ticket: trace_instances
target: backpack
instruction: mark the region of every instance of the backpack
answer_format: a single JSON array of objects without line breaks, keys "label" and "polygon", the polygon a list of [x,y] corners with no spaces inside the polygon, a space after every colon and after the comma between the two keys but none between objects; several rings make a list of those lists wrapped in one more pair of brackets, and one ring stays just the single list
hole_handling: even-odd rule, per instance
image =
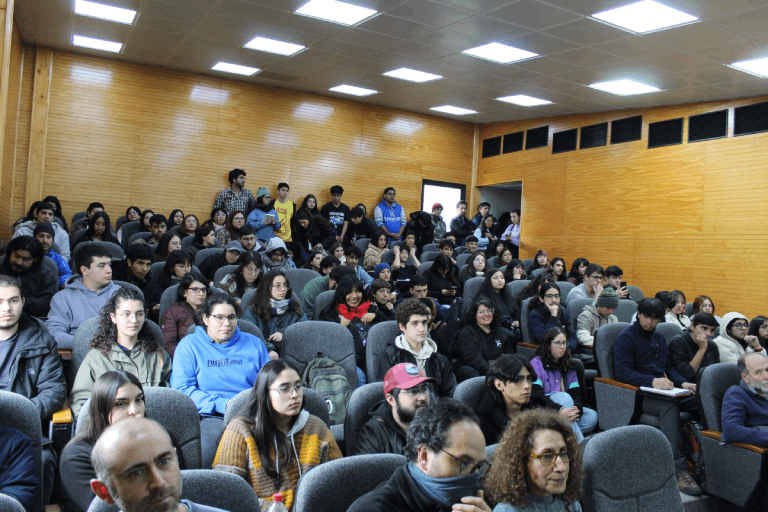
[{"label": "backpack", "polygon": [[450,358],[457,356],[458,349],[457,344],[458,335],[462,327],[462,317],[461,313],[463,308],[463,298],[457,297],[454,301],[444,316],[442,321],[444,322],[439,331],[444,342],[438,348],[438,352]]},{"label": "backpack", "polygon": [[683,447],[689,471],[693,478],[704,491],[706,487],[706,478],[703,453],[701,450],[703,425],[697,421],[689,421],[682,426],[683,434]]},{"label": "backpack", "polygon": [[352,390],[343,367],[333,360],[325,357],[318,357],[310,362],[303,373],[302,380],[303,385],[318,392],[325,400],[328,407],[331,425],[344,424],[347,406]]}]

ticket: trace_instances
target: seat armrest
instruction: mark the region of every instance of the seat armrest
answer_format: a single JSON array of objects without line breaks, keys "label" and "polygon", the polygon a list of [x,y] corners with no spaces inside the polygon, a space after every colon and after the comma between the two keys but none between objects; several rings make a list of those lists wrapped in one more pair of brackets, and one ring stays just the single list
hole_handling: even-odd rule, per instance
[{"label": "seat armrest", "polygon": [[613,386],[630,390],[635,392],[639,391],[639,387],[627,384],[617,381],[613,379],[609,379],[600,377],[595,379],[595,382],[599,382],[605,384]]},{"label": "seat armrest", "polygon": [[635,415],[637,400],[637,387],[621,383],[612,379],[601,378],[597,377],[594,382],[595,399],[599,423],[601,429],[606,430],[629,425]]},{"label": "seat armrest", "polygon": [[[740,448],[748,449],[749,450],[762,455],[768,454],[768,448],[744,443],[727,443]],[[714,431],[706,430],[702,432],[703,436],[720,441],[722,433]]]},{"label": "seat armrest", "polygon": [[55,424],[66,423],[72,423],[73,417],[71,408],[69,406],[68,400],[66,398],[61,410],[57,411],[53,414],[51,422]]},{"label": "seat armrest", "polygon": [[535,350],[538,349],[538,345],[528,343],[520,342],[516,345],[523,347],[528,348]]}]

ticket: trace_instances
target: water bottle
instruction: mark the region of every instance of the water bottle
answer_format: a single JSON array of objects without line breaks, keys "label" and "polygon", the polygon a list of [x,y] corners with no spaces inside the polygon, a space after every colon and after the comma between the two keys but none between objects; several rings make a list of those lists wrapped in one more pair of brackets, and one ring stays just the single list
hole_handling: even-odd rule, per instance
[{"label": "water bottle", "polygon": [[283,497],[281,493],[274,493],[273,496],[273,504],[269,507],[267,512],[288,512],[288,509],[282,504]]}]

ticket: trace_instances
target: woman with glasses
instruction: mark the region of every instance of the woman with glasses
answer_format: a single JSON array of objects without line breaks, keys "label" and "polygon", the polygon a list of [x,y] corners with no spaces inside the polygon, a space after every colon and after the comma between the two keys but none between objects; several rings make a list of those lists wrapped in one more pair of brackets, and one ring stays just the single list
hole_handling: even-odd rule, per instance
[{"label": "woman with glasses", "polygon": [[122,242],[122,229],[124,224],[128,222],[138,221],[141,217],[141,211],[137,206],[132,206],[127,209],[125,214],[127,218],[125,222],[120,227],[117,232],[116,237],[118,241]]},{"label": "woman with glasses", "polygon": [[[703,295],[699,295],[694,299],[693,306],[693,313],[689,316],[692,318],[696,314],[700,312],[707,313],[713,315],[717,320],[721,327],[722,325],[722,318],[715,315],[715,306],[712,300],[709,296]],[[751,335],[755,333],[750,332]]]},{"label": "woman with glasses", "polygon": [[477,299],[484,298],[490,301],[496,311],[495,316],[498,320],[500,327],[512,331],[519,328],[519,317],[520,313],[518,305],[507,289],[506,284],[506,279],[503,272],[497,268],[491,268],[486,272],[486,276],[477,293]]},{"label": "woman with glasses", "polygon": [[209,219],[203,223],[203,226],[210,225],[214,228],[216,233],[225,227],[227,219],[227,215],[225,211],[221,208],[214,208],[211,212]]},{"label": "woman with glasses", "polygon": [[256,288],[261,283],[263,263],[260,255],[252,251],[245,251],[242,255],[237,269],[222,279],[218,286],[219,287],[237,299],[239,305],[245,293]]},{"label": "woman with glasses", "polygon": [[578,501],[581,497],[582,463],[577,439],[570,427],[558,414],[546,409],[536,409],[522,414],[512,422],[510,428],[506,430],[493,457],[493,464],[484,483],[484,491],[489,502],[497,503],[494,512],[582,512]]},{"label": "woman with glasses", "polygon": [[740,355],[742,355],[746,352],[758,352],[766,356],[766,351],[761,345],[758,336],[748,334],[749,330],[749,320],[743,315],[737,312],[729,312],[723,316],[722,323],[725,328],[721,330],[720,335],[713,340],[718,349],[721,363],[736,363]]},{"label": "woman with glasses", "polygon": [[178,233],[182,239],[187,236],[194,236],[196,231],[200,225],[198,218],[194,214],[190,214],[185,216],[183,222],[180,226]]},{"label": "woman with glasses", "polygon": [[[768,346],[768,317],[764,316],[756,316],[751,320],[748,332],[749,335],[752,335],[757,337],[760,344],[764,349]],[[714,317],[719,321],[720,321],[718,317]]]},{"label": "woman with glasses", "polygon": [[239,210],[234,210],[228,215],[226,222],[225,227],[216,231],[216,239],[220,247],[225,247],[233,240],[238,241],[240,236],[239,231],[245,223],[246,218],[243,212]]},{"label": "woman with glasses", "polygon": [[241,475],[252,487],[260,499],[268,506],[276,493],[282,494],[282,503],[289,510],[293,508],[298,484],[301,477],[317,465],[343,457],[331,432],[324,422],[304,409],[304,390],[298,370],[292,363],[284,360],[275,360],[265,364],[256,378],[247,402],[227,426],[222,436],[213,469]]},{"label": "woman with glasses", "polygon": [[523,263],[518,259],[513,259],[506,263],[506,267],[504,271],[505,280],[509,283],[513,282],[517,280],[525,280],[529,279],[525,271]]},{"label": "woman with glasses", "polygon": [[195,323],[194,316],[206,299],[210,282],[205,276],[196,272],[188,272],[182,278],[177,289],[177,301],[165,310],[160,320],[160,324],[163,334],[164,347],[172,357],[180,340],[185,336],[189,328]]},{"label": "woman with glasses", "polygon": [[458,361],[457,381],[461,382],[468,379],[486,375],[494,361],[504,354],[515,353],[517,344],[510,331],[501,327],[499,316],[493,302],[485,297],[481,297],[475,302],[463,320],[464,326],[457,337]]},{"label": "woman with glasses", "polygon": [[559,412],[563,419],[570,423],[579,443],[584,438],[583,433],[590,433],[597,426],[597,413],[593,410],[583,406],[583,391],[579,384],[576,368],[569,349],[565,331],[558,327],[552,327],[546,331],[542,340],[530,362],[535,371],[538,378],[533,384],[532,394],[533,400]]},{"label": "woman with glasses", "polygon": [[234,298],[226,294],[217,293],[208,298],[197,312],[195,318],[197,326],[195,331],[182,339],[175,352],[171,380],[172,387],[188,395],[195,403],[201,416],[202,469],[211,469],[218,444],[218,440],[224,428],[223,418],[228,402],[242,390],[253,387],[260,369],[271,360],[263,341],[255,336],[241,331],[237,325],[237,304]]},{"label": "woman with glasses", "polygon": [[276,359],[285,331],[292,324],[308,320],[302,311],[299,299],[292,291],[290,284],[285,273],[281,271],[271,271],[265,275],[255,292],[253,300],[244,313],[243,319],[253,323],[260,329],[264,336],[271,356]]},{"label": "woman with glasses", "polygon": [[546,332],[553,327],[562,328],[566,333],[567,340],[571,350],[575,351],[578,345],[577,335],[567,310],[560,303],[561,296],[559,286],[554,283],[545,283],[540,287],[538,297],[532,299],[529,306],[528,324],[530,333],[535,342],[540,344]]},{"label": "woman with glasses", "polygon": [[145,311],[144,302],[138,292],[127,288],[120,288],[99,312],[99,326],[90,344],[90,350],[79,367],[70,396],[70,404],[75,415],[90,396],[95,382],[103,374],[112,370],[124,370],[136,375],[143,386],[168,386],[171,369],[171,357],[154,337],[145,321]]},{"label": "woman with glasses", "polygon": [[180,236],[175,232],[166,232],[160,240],[154,252],[154,262],[165,262],[170,254],[175,251],[178,251],[182,248]]}]

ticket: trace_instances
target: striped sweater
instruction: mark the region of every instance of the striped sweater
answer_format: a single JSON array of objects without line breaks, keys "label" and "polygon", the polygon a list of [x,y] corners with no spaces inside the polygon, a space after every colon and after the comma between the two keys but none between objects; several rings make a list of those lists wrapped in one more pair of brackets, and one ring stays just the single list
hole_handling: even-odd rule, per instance
[{"label": "striped sweater", "polygon": [[[213,464],[213,469],[230,472],[243,477],[253,488],[261,500],[262,511],[266,512],[272,502],[272,494],[280,492],[283,496],[283,503],[288,510],[292,510],[299,477],[319,464],[343,457],[331,432],[323,421],[303,410],[296,424],[305,420],[304,424],[292,437],[295,451],[298,455],[299,465],[294,458],[288,466],[279,468],[280,484],[279,489],[276,480],[268,475],[262,466],[251,427],[240,417],[233,419],[226,427]],[[274,459],[275,449],[270,446],[269,457]],[[306,418],[301,417],[306,414]]]}]

